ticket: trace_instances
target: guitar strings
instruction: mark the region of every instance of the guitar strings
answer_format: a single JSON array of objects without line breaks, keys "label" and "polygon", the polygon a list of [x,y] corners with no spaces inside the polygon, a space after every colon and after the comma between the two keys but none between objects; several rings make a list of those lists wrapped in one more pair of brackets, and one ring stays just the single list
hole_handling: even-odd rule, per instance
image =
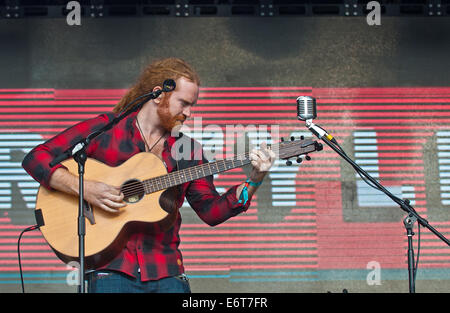
[{"label": "guitar strings", "polygon": [[[244,161],[248,161],[248,152],[236,156],[232,159],[226,160],[221,160],[213,162],[210,162],[198,165],[179,171],[172,172],[165,175],[151,178],[141,182],[141,181],[134,182],[127,185],[120,190],[125,194],[130,194],[130,196],[140,192],[143,190],[145,194],[146,193],[150,193],[165,189],[181,184],[182,183],[177,183],[172,185],[171,179],[171,175],[175,183],[177,179],[182,181],[180,172],[183,172],[183,176],[186,177],[185,171],[192,177],[195,173],[204,172],[207,166],[211,171],[211,165],[215,165],[218,173],[229,170],[229,169],[245,165],[243,164],[238,166],[230,167],[225,166],[224,170],[219,170],[218,163],[222,161],[227,166],[226,162]],[[169,186],[147,192],[149,188],[148,189],[148,185],[153,186],[155,185],[157,179],[161,179],[163,177],[169,178]],[[287,147],[283,147],[283,149],[288,149],[294,146],[298,143],[290,141],[281,144]],[[280,144],[274,144],[275,148],[279,149]],[[205,175],[201,177],[209,176],[210,175]],[[161,187],[163,182],[161,180]],[[153,183],[150,182],[153,180]]]},{"label": "guitar strings", "polygon": [[[150,186],[160,185],[163,186],[163,180],[159,183],[155,182],[156,180],[161,178],[166,177],[165,181],[169,181],[169,186],[154,190],[148,193],[155,192],[159,190],[165,189],[181,184],[188,176],[192,177],[201,172],[204,176],[198,178],[209,176],[204,174],[206,170],[211,170],[211,167],[215,167],[218,173],[237,167],[245,165],[243,164],[236,166],[231,167],[227,166],[227,163],[233,163],[237,161],[246,162],[248,161],[248,152],[243,155],[239,155],[234,157],[234,159],[216,161],[214,162],[210,162],[198,165],[185,169],[169,173],[165,175],[155,177],[142,181],[133,182],[129,184],[122,188],[122,192],[126,193],[130,193],[139,192],[143,190],[147,193],[145,188],[150,184]],[[218,165],[220,161],[224,162],[225,167],[224,165],[223,169]],[[172,184],[172,181],[177,182],[177,180],[182,181],[179,183]],[[191,179],[187,181],[195,180],[196,179]],[[153,180],[153,183],[149,182]]]},{"label": "guitar strings", "polygon": [[[178,183],[171,185],[173,183],[171,181],[169,186],[163,186],[165,187],[148,192],[148,185],[155,185],[149,182],[158,179],[160,179],[165,176],[170,179],[170,175],[176,182],[177,176],[180,180],[180,172],[184,171],[191,172],[189,175],[195,174],[198,171],[204,171],[207,165],[210,168],[212,164],[216,163],[216,169],[218,168],[217,165],[219,161],[213,163],[211,162],[202,164],[185,169],[181,171],[177,171],[169,173],[165,175],[151,178],[141,182],[140,181],[131,183],[127,186],[126,186],[121,190],[125,193],[133,195],[140,192],[144,189],[144,193],[150,193],[165,189],[181,184],[182,183]],[[233,158],[235,159],[227,160],[220,160],[224,162],[228,162],[241,161],[243,156],[248,162],[248,157],[245,157],[248,153],[248,152],[243,155],[238,155]],[[288,150],[291,146],[298,145],[294,142],[286,142],[282,144],[288,146],[283,148]],[[222,172],[232,168],[225,166],[223,170],[217,171]],[[244,165],[244,164],[238,166],[232,167],[233,168],[238,167]],[[209,176],[210,175],[205,175],[202,177]],[[162,185],[162,181],[160,184]]]},{"label": "guitar strings", "polygon": [[[148,188],[149,184],[153,187],[156,179],[160,179],[165,176],[170,180],[174,180],[181,179],[181,172],[185,171],[192,172],[188,174],[192,177],[192,173],[204,171],[207,165],[211,171],[211,166],[215,163],[209,162],[186,169],[169,173],[163,176],[154,177],[149,179],[142,182],[135,182],[130,184],[121,190],[125,193],[131,193],[132,196],[135,192],[138,193],[144,190],[144,193],[150,193],[169,188],[173,186],[181,184],[181,182],[179,183],[172,184],[172,182],[170,181],[169,186],[165,186],[162,188],[153,190]],[[237,155],[234,159],[230,160],[220,160],[226,162],[242,161],[242,155]],[[244,164],[237,166],[230,167],[225,164],[225,168],[217,172],[228,171],[226,170],[244,165]],[[216,169],[218,169],[217,165],[219,161],[215,161]],[[248,153],[248,152],[244,154],[245,157]],[[210,175],[205,175],[201,177],[209,176]],[[289,145],[289,143],[285,143],[285,145]],[[163,186],[161,181],[160,185]],[[291,147],[285,147],[287,149]],[[248,157],[246,157],[246,158],[248,162]],[[152,179],[154,182],[151,183]]]},{"label": "guitar strings", "polygon": [[[207,170],[211,170],[211,165],[215,166],[219,173],[235,167],[229,167],[227,163],[231,163],[237,161],[248,161],[248,152],[243,155],[239,155],[234,157],[234,159],[227,160],[223,160],[201,164],[179,171],[172,172],[165,175],[151,178],[141,182],[141,181],[131,183],[123,188],[121,190],[125,193],[130,193],[139,192],[143,190],[147,193],[146,187],[150,184],[150,185],[159,185],[163,186],[163,182],[157,183],[156,180],[164,177],[168,178],[169,185],[159,189],[154,190],[149,193],[168,188],[181,184],[179,183],[171,185],[173,179],[176,183],[177,179],[183,181],[181,177],[182,173],[185,178],[189,176],[192,177],[198,173],[205,173],[205,169]],[[222,168],[219,164],[220,161],[223,161],[225,166]],[[201,177],[209,176],[210,175],[205,175]],[[153,184],[149,181],[153,180]],[[245,165],[243,164],[238,166]]]}]

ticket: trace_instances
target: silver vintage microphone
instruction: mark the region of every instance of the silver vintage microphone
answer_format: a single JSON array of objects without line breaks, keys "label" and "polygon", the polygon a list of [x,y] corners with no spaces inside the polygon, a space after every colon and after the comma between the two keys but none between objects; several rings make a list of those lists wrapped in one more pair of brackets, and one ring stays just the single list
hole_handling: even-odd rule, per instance
[{"label": "silver vintage microphone", "polygon": [[297,99],[297,116],[299,120],[304,121],[309,130],[320,139],[325,136],[327,138],[332,142],[338,144],[334,137],[327,133],[324,129],[319,126],[315,124],[311,121],[317,117],[316,103],[316,99],[312,97],[308,96],[299,96]]},{"label": "silver vintage microphone", "polygon": [[299,96],[297,99],[297,116],[299,120],[304,121],[315,119],[317,117],[316,106],[316,99],[312,97],[308,96]]}]

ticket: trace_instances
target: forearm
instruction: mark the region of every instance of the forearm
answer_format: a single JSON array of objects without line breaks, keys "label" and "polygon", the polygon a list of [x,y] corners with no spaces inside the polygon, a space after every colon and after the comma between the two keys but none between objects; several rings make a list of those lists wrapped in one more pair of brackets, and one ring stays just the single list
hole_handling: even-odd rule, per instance
[{"label": "forearm", "polygon": [[[254,168],[253,168],[249,176],[250,181],[255,182],[253,183],[258,183],[262,181],[267,173],[268,172],[259,172]],[[257,191],[258,187],[258,186],[249,185],[248,188],[248,199],[250,200],[255,192]],[[245,184],[246,183],[242,183],[236,190],[236,197],[239,199]]]},{"label": "forearm", "polygon": [[52,175],[49,182],[50,187],[63,192],[74,195],[78,195],[79,191],[79,186],[78,177],[72,174],[64,168],[58,168]]},{"label": "forearm", "polygon": [[[104,183],[90,180],[84,180],[84,199],[91,204],[104,210],[111,213],[118,213],[120,209],[127,205],[123,201],[123,195],[118,187],[110,186]],[[70,173],[69,171],[63,168],[58,168],[53,174],[50,179],[50,186],[55,189],[65,193],[78,196],[79,194],[79,177]]]},{"label": "forearm", "polygon": [[[267,145],[264,141],[261,145],[261,150],[254,149],[250,152],[249,157],[251,161],[252,166],[252,170],[249,176],[249,183],[247,181],[239,186],[236,191],[236,197],[245,203],[250,200],[267,173],[270,169],[274,162],[276,157],[275,153],[270,149],[267,148]],[[245,187],[247,185],[247,195],[241,193]],[[240,199],[242,195],[243,199]]]}]

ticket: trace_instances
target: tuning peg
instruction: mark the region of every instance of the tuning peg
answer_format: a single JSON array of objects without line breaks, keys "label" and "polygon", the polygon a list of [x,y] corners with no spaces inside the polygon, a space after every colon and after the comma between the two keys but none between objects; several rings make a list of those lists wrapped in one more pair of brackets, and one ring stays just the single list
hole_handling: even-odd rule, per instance
[{"label": "tuning peg", "polygon": [[311,157],[308,155],[306,155],[305,158],[308,162],[309,161],[311,160]]},{"label": "tuning peg", "polygon": [[292,136],[290,137],[291,141],[294,141],[296,139],[294,138],[296,137]]},{"label": "tuning peg", "polygon": [[291,166],[292,165],[292,161],[288,160],[287,159],[286,164],[287,166]]},{"label": "tuning peg", "polygon": [[299,139],[304,140],[304,136],[303,135],[299,137],[301,138]]},{"label": "tuning peg", "polygon": [[301,164],[303,160],[299,155],[296,160],[296,162],[300,164],[300,162]]},{"label": "tuning peg", "polygon": [[285,138],[281,137],[281,142],[284,142],[284,139]]},{"label": "tuning peg", "polygon": [[323,149],[323,145],[320,143],[315,142],[315,146],[317,151],[322,151]]}]

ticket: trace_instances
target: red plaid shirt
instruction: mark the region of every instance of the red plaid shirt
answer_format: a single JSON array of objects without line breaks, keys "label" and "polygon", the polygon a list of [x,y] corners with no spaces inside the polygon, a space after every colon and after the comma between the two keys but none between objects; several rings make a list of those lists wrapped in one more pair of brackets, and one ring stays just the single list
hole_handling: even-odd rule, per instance
[{"label": "red plaid shirt", "polygon": [[[139,268],[142,281],[155,280],[165,277],[179,275],[185,272],[181,253],[179,249],[180,239],[179,233],[181,222],[181,216],[179,211],[174,225],[167,231],[150,235],[146,233],[134,233],[121,253],[101,269],[107,269],[120,271],[136,278]],[[216,225],[248,209],[250,201],[244,206],[238,203],[236,196],[237,185],[230,188],[223,195],[219,195],[213,183],[213,177],[209,176],[181,185],[179,198],[175,199],[178,208],[182,206],[185,197],[200,218],[211,226]],[[107,113],[79,123],[57,135],[46,142],[34,148],[24,159],[22,164],[25,170],[37,181],[43,186],[50,189],[49,181],[52,174],[57,168],[64,167],[60,164],[50,169],[48,164],[58,155],[77,142],[81,137],[85,137],[94,131],[99,129],[115,117],[113,113]],[[118,166],[135,154],[145,151],[145,145],[142,137],[135,124],[137,111],[129,115],[107,132],[93,139],[87,149],[88,157],[96,159],[110,166]],[[171,149],[177,138],[171,136],[165,141],[162,156],[169,173],[176,170],[177,162],[171,157]],[[189,160],[178,160],[179,169],[204,163],[206,160],[203,156],[200,161],[196,157]],[[198,142],[190,139],[197,149],[191,153],[204,153]]]}]

